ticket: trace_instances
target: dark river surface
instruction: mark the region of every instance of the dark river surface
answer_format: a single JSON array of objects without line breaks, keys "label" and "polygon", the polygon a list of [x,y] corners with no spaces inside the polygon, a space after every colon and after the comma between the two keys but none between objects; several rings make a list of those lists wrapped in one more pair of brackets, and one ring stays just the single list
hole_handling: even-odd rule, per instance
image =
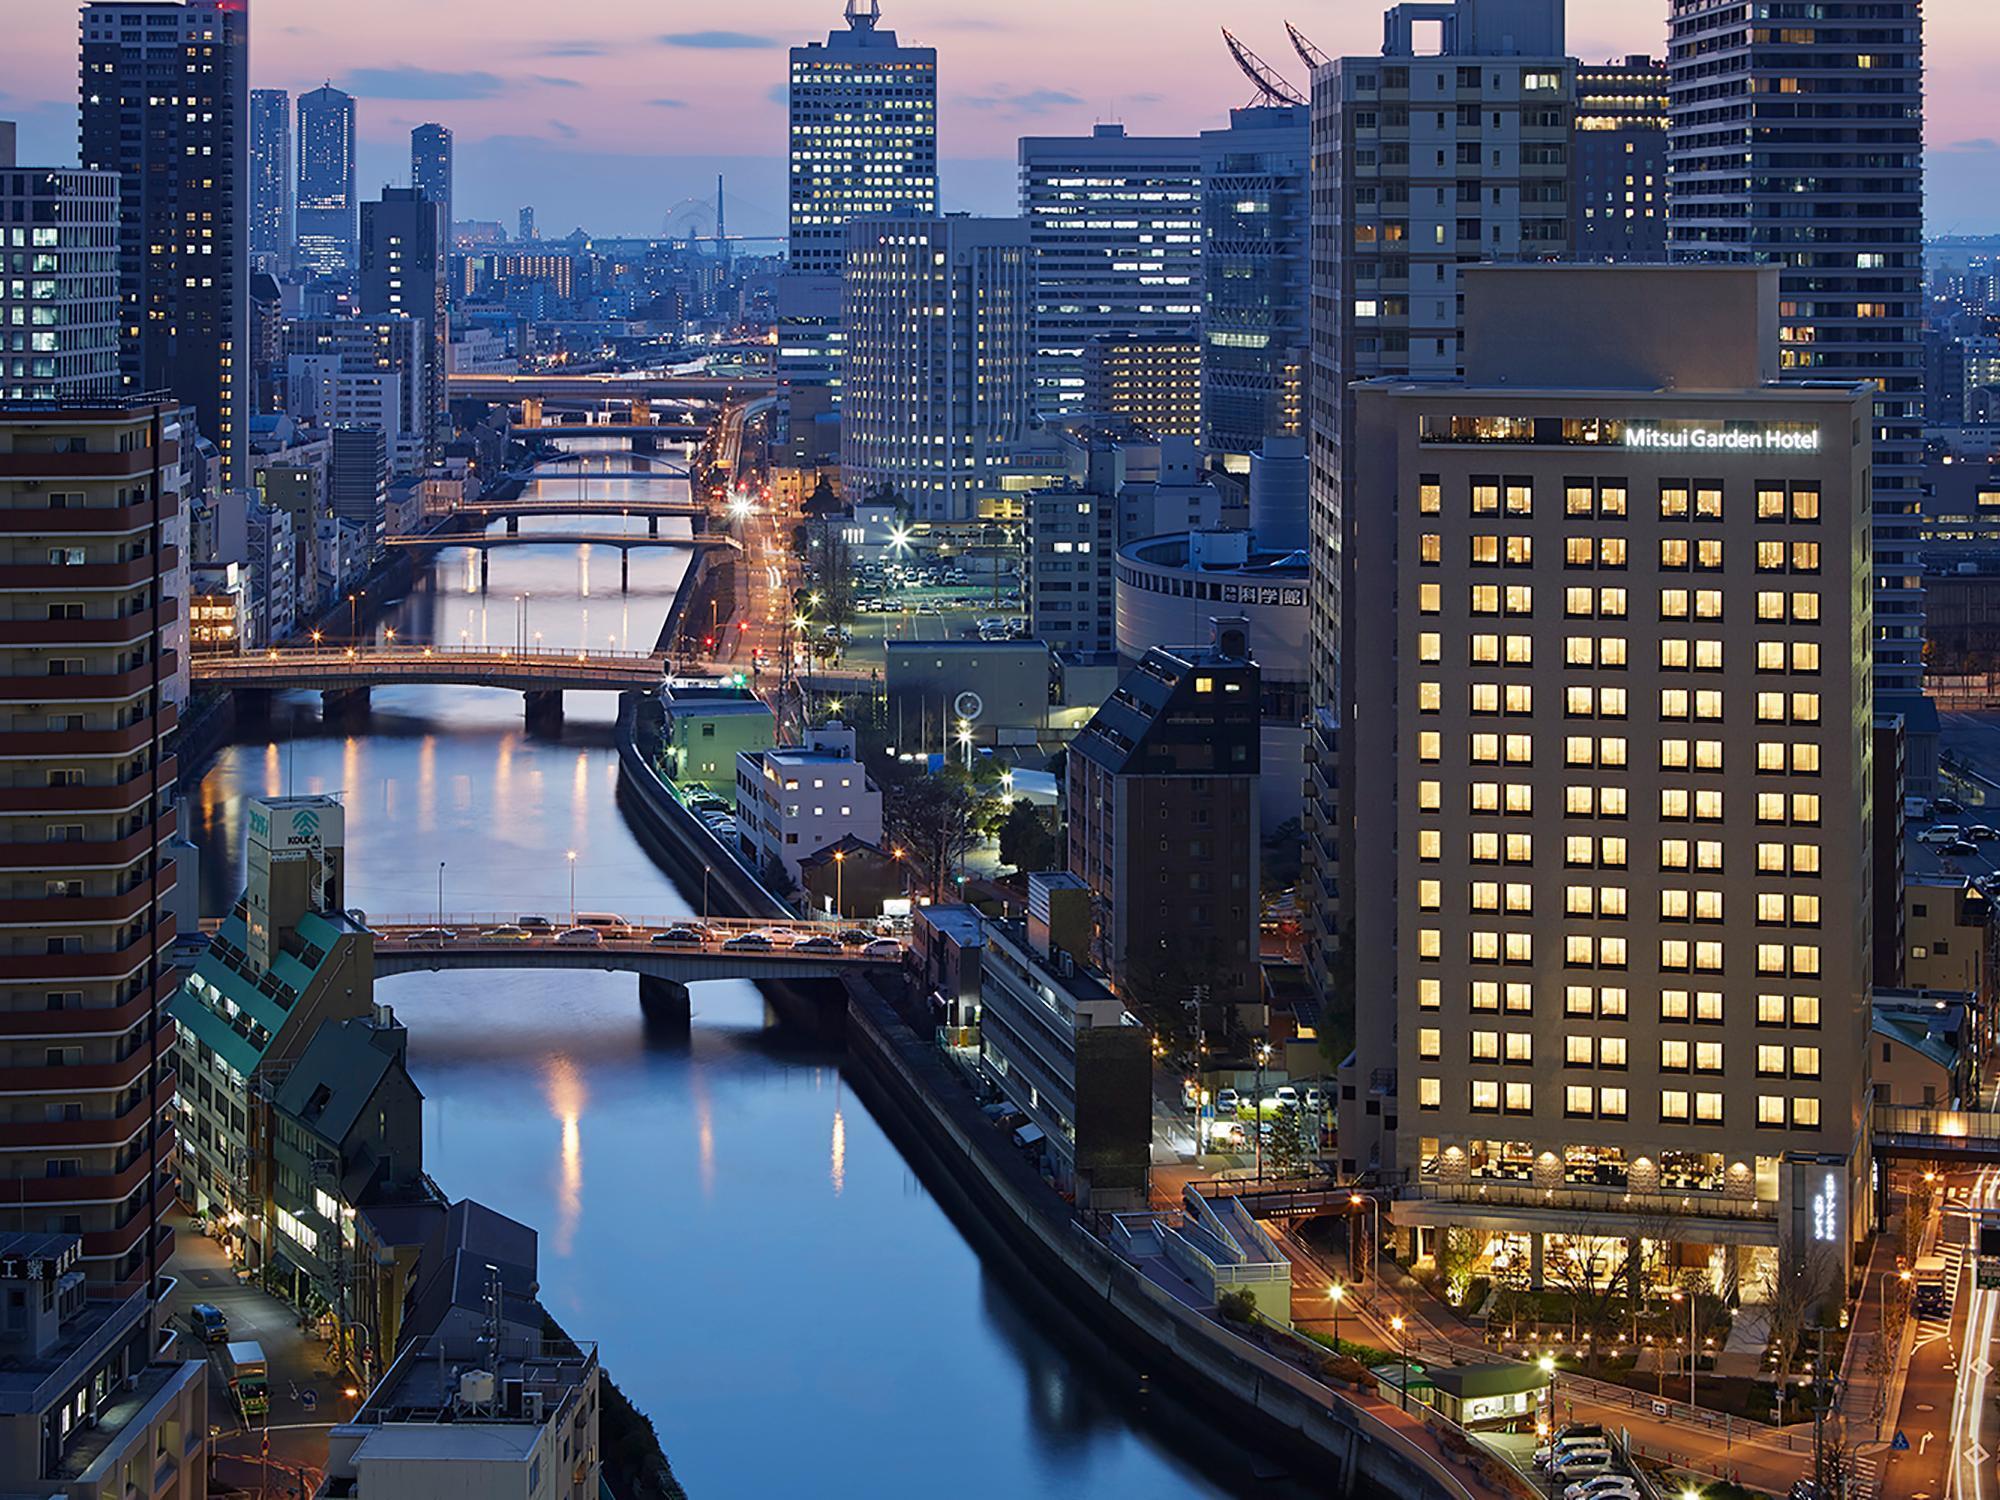
[{"label": "dark river surface", "polygon": [[[1058,1305],[986,1266],[844,1081],[837,1056],[779,1027],[749,983],[696,985],[691,1035],[649,1035],[629,976],[531,973],[396,976],[377,989],[411,1030],[412,1069],[426,1096],[426,1166],[451,1197],[472,1196],[539,1229],[543,1299],[574,1337],[597,1341],[606,1368],[653,1422],[694,1500],[741,1496],[1178,1497],[1275,1492],[1194,1413],[1148,1390],[1138,1374],[1091,1354]],[[222,913],[241,891],[244,797],[293,791],[345,797],[350,904],[376,917],[435,911],[441,860],[446,914],[570,910],[571,862],[577,906],[636,915],[688,913],[690,901],[642,850],[616,804],[615,697],[572,692],[559,735],[528,735],[520,695],[477,688],[377,688],[368,718],[330,731],[313,694],[281,695],[267,724],[244,730],[190,792],[206,914]],[[629,592],[620,592],[617,551],[565,544],[494,551],[483,597],[470,550],[441,551],[380,623],[402,641],[650,648],[688,563],[682,551],[635,551]],[[523,530],[609,531],[620,521],[523,520]]]}]

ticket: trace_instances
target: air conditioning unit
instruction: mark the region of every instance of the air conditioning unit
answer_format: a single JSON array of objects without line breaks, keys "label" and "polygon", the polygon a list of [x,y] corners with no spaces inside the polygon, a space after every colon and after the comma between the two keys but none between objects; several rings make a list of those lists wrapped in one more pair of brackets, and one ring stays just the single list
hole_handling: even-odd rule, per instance
[{"label": "air conditioning unit", "polygon": [[523,1412],[526,1419],[531,1423],[540,1424],[545,1420],[544,1393],[538,1389],[531,1389],[524,1392]]}]

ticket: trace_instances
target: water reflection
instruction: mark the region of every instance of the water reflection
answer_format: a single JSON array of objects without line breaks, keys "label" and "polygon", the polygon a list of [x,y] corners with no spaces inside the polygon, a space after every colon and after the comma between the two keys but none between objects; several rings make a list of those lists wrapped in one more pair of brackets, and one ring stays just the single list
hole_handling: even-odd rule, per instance
[{"label": "water reflection", "polygon": [[544,1089],[552,1112],[560,1123],[560,1169],[557,1194],[559,1212],[553,1234],[553,1248],[558,1255],[566,1257],[571,1253],[582,1212],[582,1166],[581,1119],[588,1092],[574,1061],[565,1054],[557,1053],[548,1058]]}]

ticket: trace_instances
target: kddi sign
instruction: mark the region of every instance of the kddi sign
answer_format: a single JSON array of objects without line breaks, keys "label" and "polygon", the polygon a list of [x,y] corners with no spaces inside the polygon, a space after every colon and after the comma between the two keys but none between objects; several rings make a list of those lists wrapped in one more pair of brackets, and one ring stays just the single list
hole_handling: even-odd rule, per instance
[{"label": "kddi sign", "polygon": [[[339,834],[337,809],[321,806],[266,807],[253,803],[250,808],[250,832],[254,841],[273,851],[321,849],[329,840],[329,834],[337,842]],[[336,825],[332,829],[326,826],[330,821]]]},{"label": "kddi sign", "polygon": [[1819,428],[1806,426],[1712,426],[1695,423],[1654,424],[1631,423],[1625,427],[1624,447],[1637,450],[1731,453],[1815,453],[1821,450],[1821,435]]}]

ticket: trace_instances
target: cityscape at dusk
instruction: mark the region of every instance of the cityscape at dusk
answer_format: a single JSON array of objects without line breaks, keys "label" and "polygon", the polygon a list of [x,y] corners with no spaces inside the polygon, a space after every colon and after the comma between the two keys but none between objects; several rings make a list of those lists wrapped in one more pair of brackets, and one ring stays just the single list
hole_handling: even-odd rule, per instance
[{"label": "cityscape at dusk", "polygon": [[2000,14],[1973,0],[1355,0],[1339,7],[771,0],[738,13],[612,0],[570,13],[506,1],[32,0],[0,59],[0,1500],[677,1500],[794,1495],[1469,1500],[1982,1500],[2000,1451],[2000,131],[1990,99]]}]

